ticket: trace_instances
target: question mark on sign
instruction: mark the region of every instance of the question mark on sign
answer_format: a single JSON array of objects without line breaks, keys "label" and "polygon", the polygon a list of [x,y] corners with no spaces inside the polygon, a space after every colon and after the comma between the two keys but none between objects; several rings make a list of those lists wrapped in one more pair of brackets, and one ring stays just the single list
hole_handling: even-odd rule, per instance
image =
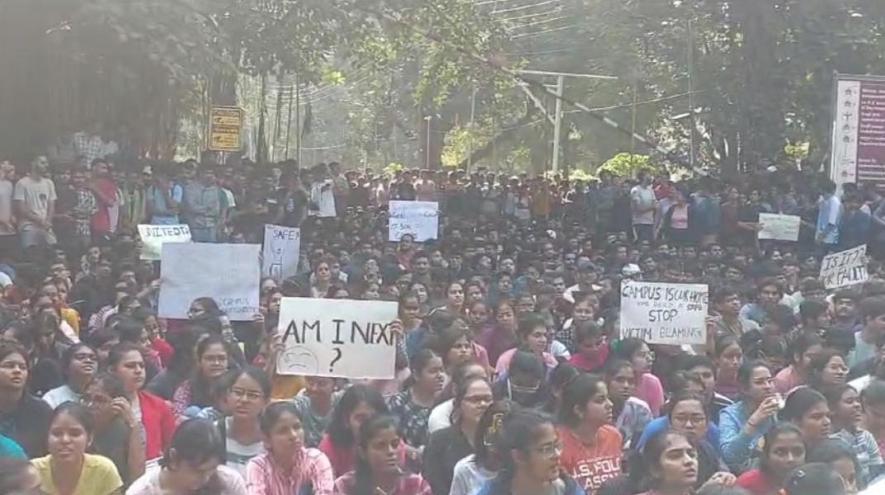
[{"label": "question mark on sign", "polygon": [[339,347],[335,347],[334,350],[336,353],[336,357],[331,361],[330,365],[329,372],[333,372],[334,365],[341,359],[342,353],[341,349]]}]

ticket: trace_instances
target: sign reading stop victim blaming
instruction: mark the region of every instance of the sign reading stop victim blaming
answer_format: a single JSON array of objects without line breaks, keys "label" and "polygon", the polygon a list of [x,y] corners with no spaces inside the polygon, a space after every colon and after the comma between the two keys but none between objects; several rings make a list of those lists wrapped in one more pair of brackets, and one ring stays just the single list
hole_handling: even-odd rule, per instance
[{"label": "sign reading stop victim blaming", "polygon": [[706,326],[705,322],[708,312],[708,286],[701,284],[676,284],[624,281],[621,287],[620,338],[632,337],[641,339],[648,343],[677,345],[706,343]]}]

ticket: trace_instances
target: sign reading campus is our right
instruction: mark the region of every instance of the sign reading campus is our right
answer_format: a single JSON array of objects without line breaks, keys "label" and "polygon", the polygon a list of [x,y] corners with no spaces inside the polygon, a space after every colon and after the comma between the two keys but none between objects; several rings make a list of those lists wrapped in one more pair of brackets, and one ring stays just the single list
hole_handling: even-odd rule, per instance
[{"label": "sign reading campus is our right", "polygon": [[706,326],[705,322],[708,312],[708,286],[703,284],[682,284],[639,282],[625,280],[621,286],[620,338],[632,337],[641,339],[648,343],[677,345],[706,343]]},{"label": "sign reading campus is our right", "polygon": [[392,379],[395,373],[396,336],[390,324],[397,318],[397,303],[389,301],[372,301],[339,299],[283,298],[281,304],[278,332],[282,339],[283,350],[277,361],[278,374],[335,377],[358,379]]}]

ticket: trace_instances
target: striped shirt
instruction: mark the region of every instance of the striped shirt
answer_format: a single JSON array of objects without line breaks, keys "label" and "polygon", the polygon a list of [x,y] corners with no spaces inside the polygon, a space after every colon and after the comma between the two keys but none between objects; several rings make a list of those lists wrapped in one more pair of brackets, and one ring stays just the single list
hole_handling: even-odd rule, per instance
[{"label": "striped shirt", "polygon": [[860,467],[860,471],[857,476],[865,482],[870,482],[870,472],[872,467],[876,466],[880,466],[884,463],[877,443],[874,437],[869,431],[861,429],[853,432],[844,429],[837,432],[832,436],[841,440],[851,447],[855,453]]},{"label": "striped shirt", "polygon": [[332,495],[334,487],[334,477],[330,461],[321,451],[311,448],[303,448],[291,472],[283,472],[280,466],[276,465],[272,459],[271,454],[264,454],[251,459],[246,468],[246,476],[247,490],[250,495],[300,495],[302,491],[316,495]]}]

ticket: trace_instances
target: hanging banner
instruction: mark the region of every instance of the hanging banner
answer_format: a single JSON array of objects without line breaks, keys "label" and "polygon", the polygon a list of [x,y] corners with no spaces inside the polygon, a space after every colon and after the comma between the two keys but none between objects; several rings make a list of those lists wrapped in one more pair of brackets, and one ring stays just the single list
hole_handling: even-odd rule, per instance
[{"label": "hanging banner", "polygon": [[184,243],[191,242],[191,233],[188,225],[147,225],[141,224],[137,226],[141,241],[140,258],[142,260],[156,261],[161,259],[161,250],[163,245],[167,243]]},{"label": "hanging banner", "polygon": [[885,186],[885,77],[844,75],[839,74],[836,79],[833,115],[832,151],[830,173],[831,179],[839,185],[847,183],[873,183],[881,187]]},{"label": "hanging banner", "polygon": [[196,298],[211,297],[232,321],[252,321],[259,310],[259,295],[260,271],[259,253],[261,246],[254,244],[174,243],[163,245],[161,259],[161,283],[159,297],[159,316],[164,318],[187,319],[189,306]]},{"label": "hanging banner", "polygon": [[835,289],[865,282],[868,280],[866,249],[867,245],[863,245],[851,249],[825,256],[821,265],[820,278],[826,289]]},{"label": "hanging banner", "polygon": [[708,314],[708,286],[703,284],[681,284],[638,282],[626,280],[621,284],[620,334],[621,338],[633,337],[641,339],[647,343],[677,345],[706,343],[706,325],[705,320]]},{"label": "hanging banner", "polygon": [[300,253],[300,228],[271,225],[267,224],[265,227],[262,257],[262,277],[269,277],[279,282],[286,278],[297,275]]},{"label": "hanging banner", "polygon": [[762,230],[758,231],[758,239],[762,240],[767,239],[771,240],[794,241],[798,241],[801,221],[801,217],[793,215],[772,214],[766,213],[759,213],[759,222],[762,226]]},{"label": "hanging banner", "polygon": [[280,374],[335,377],[354,379],[392,379],[395,373],[396,337],[389,324],[397,317],[397,303],[389,301],[374,301],[306,298],[282,298],[278,331],[282,338],[284,349],[278,359],[276,371]]},{"label": "hanging banner", "polygon": [[389,241],[399,242],[403,236],[408,234],[413,236],[416,242],[423,242],[429,240],[434,240],[438,238],[439,215],[439,207],[437,202],[417,201],[389,201]]}]

